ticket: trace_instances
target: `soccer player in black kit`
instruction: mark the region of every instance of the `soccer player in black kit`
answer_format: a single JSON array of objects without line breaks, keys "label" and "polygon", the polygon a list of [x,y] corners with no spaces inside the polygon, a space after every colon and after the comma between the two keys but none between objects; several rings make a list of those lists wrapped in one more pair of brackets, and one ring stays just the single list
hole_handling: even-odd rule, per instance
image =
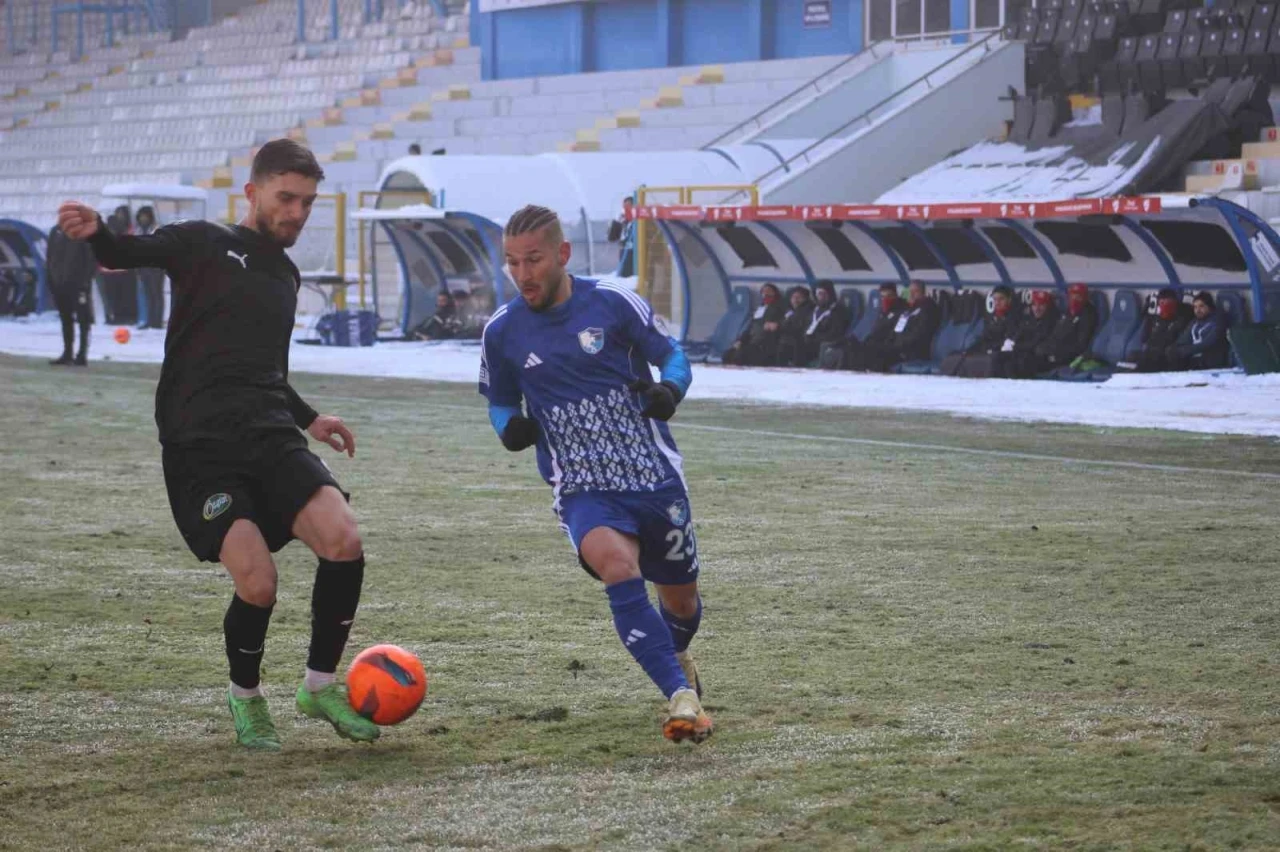
[{"label": "soccer player in black kit", "polygon": [[203,221],[175,222],[144,236],[113,236],[95,210],[78,202],[65,202],[58,211],[59,226],[72,239],[87,239],[101,265],[110,268],[163,267],[172,282],[173,300],[155,409],[167,490],[175,521],[192,552],[203,561],[223,563],[234,581],[235,592],[223,622],[231,679],[228,698],[239,744],[253,749],[278,750],[281,744],[261,689],[259,672],[269,620],[276,599],[277,573],[271,554],[298,537],[320,558],[312,594],[312,631],[305,678],[295,697],[300,713],[328,721],[343,738],[370,742],[379,736],[378,726],[354,712],[335,676],[358,605],[365,563],[355,518],[331,471],[310,449],[301,431],[353,456],[355,439],[339,417],[317,414],[287,383],[289,346],[295,319],[299,272],[283,250],[296,241],[309,216],[323,172],[311,151],[288,139],[267,142],[254,158],[250,183],[245,186],[250,212],[239,224],[229,226]]}]

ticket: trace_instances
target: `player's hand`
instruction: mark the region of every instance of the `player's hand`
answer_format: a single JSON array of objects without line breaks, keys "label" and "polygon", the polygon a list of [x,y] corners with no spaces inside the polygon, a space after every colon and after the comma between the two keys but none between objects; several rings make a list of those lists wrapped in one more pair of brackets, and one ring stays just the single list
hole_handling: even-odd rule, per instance
[{"label": "player's hand", "polygon": [[316,440],[326,443],[339,452],[346,452],[349,457],[353,457],[355,452],[355,441],[353,433],[346,427],[341,418],[330,415],[318,415],[306,431]]},{"label": "player's hand", "polygon": [[92,208],[82,203],[74,201],[67,201],[60,206],[58,212],[58,225],[67,236],[74,240],[81,240],[88,239],[96,233],[99,227],[99,217],[97,212]]},{"label": "player's hand", "polygon": [[629,388],[641,396],[642,416],[665,421],[669,420],[674,414],[681,397],[679,390],[670,382],[653,383],[648,377],[641,377],[630,384]]},{"label": "player's hand", "polygon": [[539,436],[539,428],[536,420],[522,416],[514,416],[508,422],[501,436],[501,440],[505,448],[513,452],[521,451],[535,444]]}]

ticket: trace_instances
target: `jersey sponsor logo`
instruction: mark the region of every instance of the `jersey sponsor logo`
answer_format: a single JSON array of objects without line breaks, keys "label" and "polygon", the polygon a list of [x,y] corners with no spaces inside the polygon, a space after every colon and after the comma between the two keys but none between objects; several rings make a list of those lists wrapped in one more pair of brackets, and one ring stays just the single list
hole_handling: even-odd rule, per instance
[{"label": "jersey sponsor logo", "polygon": [[668,506],[667,513],[673,525],[683,527],[688,521],[689,515],[687,503],[683,500],[679,500]]},{"label": "jersey sponsor logo", "polygon": [[203,507],[202,516],[205,521],[211,521],[227,511],[230,507],[232,503],[232,497],[226,493],[219,493],[211,496],[207,499]]},{"label": "jersey sponsor logo", "polygon": [[543,363],[543,362],[536,353],[531,352],[523,365],[526,370],[537,366]]},{"label": "jersey sponsor logo", "polygon": [[602,328],[589,327],[578,332],[578,340],[580,345],[584,352],[591,355],[595,355],[602,351],[604,344],[604,332]]},{"label": "jersey sponsor logo", "polygon": [[248,253],[241,255],[229,250],[227,250],[226,254],[240,262],[243,268],[247,270],[247,261]]}]

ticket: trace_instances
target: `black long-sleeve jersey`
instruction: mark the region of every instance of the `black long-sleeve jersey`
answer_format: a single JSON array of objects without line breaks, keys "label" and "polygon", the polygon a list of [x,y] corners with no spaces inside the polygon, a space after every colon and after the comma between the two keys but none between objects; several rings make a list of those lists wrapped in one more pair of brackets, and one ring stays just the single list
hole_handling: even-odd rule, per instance
[{"label": "black long-sleeve jersey", "polygon": [[110,268],[160,267],[167,271],[172,283],[172,308],[165,343],[165,356],[156,395],[155,414],[161,443],[172,444],[209,440],[237,442],[258,432],[304,429],[318,416],[287,383],[289,347],[295,320],[300,273],[281,247],[252,229],[200,221],[187,221],[167,225],[148,235],[113,236],[102,222],[89,241],[100,264]]}]

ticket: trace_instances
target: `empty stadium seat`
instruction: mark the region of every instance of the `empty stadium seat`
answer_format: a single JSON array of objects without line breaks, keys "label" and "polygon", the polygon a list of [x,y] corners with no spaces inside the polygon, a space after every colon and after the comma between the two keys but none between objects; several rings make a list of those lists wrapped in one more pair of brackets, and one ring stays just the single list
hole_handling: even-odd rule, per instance
[{"label": "empty stadium seat", "polygon": [[1280,322],[1280,290],[1267,290],[1262,292],[1262,311],[1263,321],[1268,322]]},{"label": "empty stadium seat", "polygon": [[1248,324],[1249,320],[1241,294],[1228,290],[1222,290],[1215,297],[1217,308],[1221,310],[1230,326],[1236,326]]},{"label": "empty stadium seat", "polygon": [[849,312],[849,327],[852,328],[858,324],[862,317],[864,309],[864,300],[861,292],[854,288],[842,288],[839,292],[839,299]]},{"label": "empty stadium seat", "polygon": [[1071,110],[1069,102],[1065,97],[1054,95],[1037,98],[1035,104],[1035,114],[1034,121],[1028,142],[1034,145],[1046,144],[1056,134],[1063,124],[1071,120]]},{"label": "empty stadium seat", "polygon": [[1035,118],[1035,101],[1029,96],[1021,96],[1014,99],[1013,119],[1008,136],[1010,142],[1025,143],[1029,141]]},{"label": "empty stadium seat", "polygon": [[865,340],[872,330],[876,322],[881,316],[881,305],[878,291],[872,290],[866,296],[866,307],[861,316],[856,322],[851,323],[849,335],[861,341]]},{"label": "empty stadium seat", "polygon": [[1113,296],[1110,314],[1106,323],[1101,325],[1091,346],[1092,353],[1111,364],[1123,359],[1133,337],[1139,331],[1142,321],[1142,314],[1137,294],[1130,290],[1116,290]]},{"label": "empty stadium seat", "polygon": [[728,308],[717,324],[709,340],[709,349],[704,360],[710,360],[718,363],[723,354],[741,334],[750,321],[754,299],[752,291],[748,287],[739,286],[732,289]]}]

